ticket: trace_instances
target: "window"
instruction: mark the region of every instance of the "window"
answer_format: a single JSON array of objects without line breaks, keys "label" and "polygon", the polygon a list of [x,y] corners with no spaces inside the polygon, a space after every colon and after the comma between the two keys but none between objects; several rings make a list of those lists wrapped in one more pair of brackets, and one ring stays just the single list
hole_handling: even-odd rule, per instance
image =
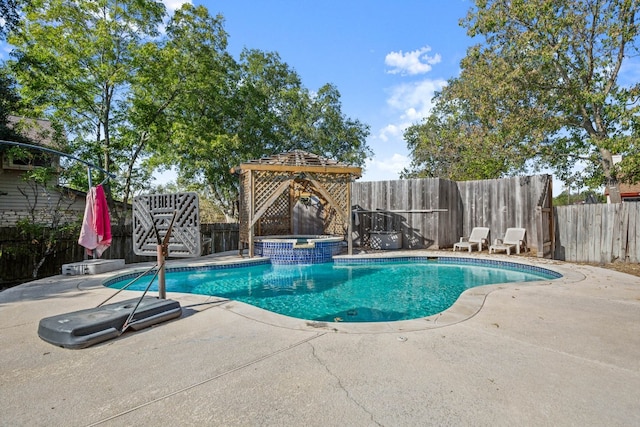
[{"label": "window", "polygon": [[35,153],[31,152],[24,156],[15,156],[6,150],[2,155],[2,165],[4,169],[15,170],[30,170],[36,167],[44,167],[57,166],[57,160],[52,155],[45,153]]}]

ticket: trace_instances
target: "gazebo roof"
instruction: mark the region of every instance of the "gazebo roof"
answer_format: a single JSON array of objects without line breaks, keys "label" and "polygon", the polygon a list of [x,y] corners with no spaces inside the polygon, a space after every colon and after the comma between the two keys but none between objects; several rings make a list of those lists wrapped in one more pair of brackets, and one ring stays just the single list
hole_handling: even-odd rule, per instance
[{"label": "gazebo roof", "polygon": [[361,168],[352,166],[330,159],[301,150],[295,150],[290,152],[282,153],[246,162],[241,164],[232,171],[236,173],[240,173],[244,170],[278,171],[299,172],[321,172],[341,174],[351,174],[359,177],[361,174]]}]

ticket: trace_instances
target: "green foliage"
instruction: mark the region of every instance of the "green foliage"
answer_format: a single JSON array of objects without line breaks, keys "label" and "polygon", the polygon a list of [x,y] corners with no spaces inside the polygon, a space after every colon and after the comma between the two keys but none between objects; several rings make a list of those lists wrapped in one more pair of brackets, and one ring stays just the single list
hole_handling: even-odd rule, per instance
[{"label": "green foliage", "polygon": [[160,194],[167,194],[183,192],[198,192],[200,223],[205,224],[230,222],[234,222],[234,219],[226,217],[223,209],[210,196],[203,192],[198,186],[182,185],[175,182],[170,182],[165,184],[156,186],[153,193]]},{"label": "green foliage", "polygon": [[25,199],[25,203],[28,209],[29,216],[18,221],[16,226],[20,233],[31,243],[24,253],[13,254],[29,257],[33,265],[32,277],[37,279],[39,270],[49,256],[54,255],[60,248],[59,244],[61,240],[67,240],[78,234],[80,227],[80,218],[69,210],[74,201],[73,197],[56,189],[55,181],[56,171],[51,167],[36,167],[26,172],[23,178],[24,186],[17,188]]},{"label": "green foliage", "polygon": [[8,32],[16,28],[20,18],[20,12],[23,0],[2,0],[0,3],[0,24],[0,40],[4,40]]},{"label": "green foliage", "polygon": [[[581,179],[581,184],[598,185],[614,180],[635,181],[640,179],[640,155],[638,144],[639,83],[620,84],[620,70],[638,51],[638,32],[637,17],[640,7],[636,0],[589,0],[578,2],[563,0],[537,0],[528,1],[480,0],[462,22],[470,36],[484,39],[482,43],[469,49],[461,63],[462,71],[459,77],[452,79],[437,100],[434,119],[429,119],[409,132],[409,145],[414,157],[414,169],[411,173],[433,174],[440,172],[422,159],[438,154],[434,140],[439,140],[442,146],[447,141],[455,147],[469,146],[469,154],[456,159],[459,168],[464,171],[475,168],[471,146],[475,143],[475,151],[485,164],[492,164],[503,174],[513,173],[527,166],[551,167],[562,180]],[[577,162],[586,162],[588,167],[577,177],[571,175]],[[474,129],[475,137],[469,138],[466,129],[461,137],[455,130],[461,126]],[[623,154],[623,161],[617,166],[613,165],[612,154]],[[494,162],[486,158],[489,152],[497,157]],[[445,151],[440,157],[450,155]]]},{"label": "green foliage", "polygon": [[0,139],[20,142],[25,140],[11,128],[7,124],[9,114],[10,115],[18,110],[20,103],[20,98],[16,86],[16,82],[5,65],[0,68]]},{"label": "green foliage", "polygon": [[[140,48],[149,38],[157,36],[165,10],[162,4],[149,1],[123,3],[115,0],[90,1],[48,0],[32,0],[24,7],[25,16],[17,30],[11,33],[8,41],[16,47],[12,54],[15,59],[10,65],[20,85],[22,98],[34,108],[34,117],[47,113],[53,122],[63,124],[72,143],[73,150],[76,155],[111,172],[120,172],[120,167],[137,159],[131,157],[131,148],[118,135],[118,126],[127,119],[125,100],[135,71],[135,59]],[[71,182],[86,190],[85,173]]]},{"label": "green foliage", "polygon": [[[256,50],[243,50],[238,63],[222,50],[226,45],[226,34],[222,31],[221,18],[209,18],[204,9],[184,6],[167,27],[167,43],[155,53],[158,63],[150,67],[164,70],[164,78],[180,83],[181,88],[175,99],[164,111],[164,131],[155,138],[149,165],[176,166],[179,172],[179,183],[197,191],[223,209],[226,216],[234,217],[238,192],[238,179],[230,173],[230,169],[245,161],[295,149],[301,149],[361,166],[370,152],[365,143],[369,128],[358,121],[347,118],[341,111],[340,94],[333,85],[324,85],[315,96],[303,87],[299,76],[275,53],[267,53]],[[186,51],[192,52],[187,58],[180,55]],[[198,34],[198,40],[191,39],[194,34]]]},{"label": "green foliage", "polygon": [[606,196],[603,194],[592,190],[582,191],[575,194],[570,193],[569,191],[565,190],[557,196],[553,198],[553,206],[561,206],[575,204],[582,204],[586,202],[606,203]]},{"label": "green foliage", "polygon": [[32,279],[38,278],[39,270],[47,258],[54,255],[61,250],[60,243],[77,237],[80,227],[79,221],[73,222],[67,222],[53,226],[52,225],[38,222],[33,222],[31,218],[27,218],[17,221],[16,226],[20,234],[30,243],[27,247],[19,246],[20,247],[7,248],[7,255],[26,257],[31,260],[32,268]]},{"label": "green foliage", "polygon": [[[185,4],[169,18],[162,3],[152,1],[114,0],[33,0],[25,9],[25,17],[9,40],[15,47],[11,68],[20,86],[21,96],[34,108],[33,115],[48,115],[55,123],[64,125],[75,155],[118,175],[121,179],[110,182],[108,195],[113,194],[126,203],[134,193],[150,189],[150,176],[154,169],[176,167],[182,181],[196,187],[222,207],[227,215],[232,215],[237,197],[237,178],[230,173],[230,168],[247,160],[294,149],[302,149],[361,166],[371,152],[364,142],[369,132],[367,125],[346,117],[341,111],[340,94],[333,85],[325,85],[314,94],[302,86],[299,76],[275,54],[246,49],[237,61],[229,55],[222,16],[210,16],[205,7]],[[68,184],[80,189],[87,189],[87,174],[80,165],[71,165]]]},{"label": "green foliage", "polygon": [[460,181],[469,180],[492,179],[521,172],[532,155],[529,143],[530,139],[522,129],[508,129],[497,125],[495,118],[483,118],[475,111],[482,106],[482,90],[474,86],[475,80],[462,78],[453,81],[436,96],[436,105],[430,116],[421,123],[409,127],[405,132],[404,137],[412,154],[412,167],[403,172],[403,177],[440,177]]}]

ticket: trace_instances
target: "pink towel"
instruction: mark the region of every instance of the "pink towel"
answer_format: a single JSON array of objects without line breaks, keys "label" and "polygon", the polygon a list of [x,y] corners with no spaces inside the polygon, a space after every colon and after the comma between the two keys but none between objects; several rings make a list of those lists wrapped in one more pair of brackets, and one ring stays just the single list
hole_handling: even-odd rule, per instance
[{"label": "pink towel", "polygon": [[92,255],[94,250],[99,258],[110,245],[112,240],[110,218],[108,208],[104,191],[101,185],[94,187],[87,193],[85,211],[79,239],[78,243],[87,249],[87,254]]}]

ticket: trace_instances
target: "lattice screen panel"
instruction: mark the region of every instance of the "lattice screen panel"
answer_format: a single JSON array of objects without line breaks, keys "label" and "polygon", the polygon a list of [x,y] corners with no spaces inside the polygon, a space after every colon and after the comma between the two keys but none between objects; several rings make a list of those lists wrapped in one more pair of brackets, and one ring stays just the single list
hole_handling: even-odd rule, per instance
[{"label": "lattice screen panel", "polygon": [[291,180],[289,174],[281,172],[261,172],[256,174],[254,191],[255,209],[256,212],[262,209],[265,204],[268,200],[280,186],[283,182]]},{"label": "lattice screen panel", "polygon": [[170,225],[174,212],[177,212],[169,242],[168,249],[169,257],[192,257],[201,255],[201,245],[198,194],[194,193],[178,193],[174,194],[146,195],[135,197],[133,201],[133,240],[134,254],[154,257],[157,253],[157,239],[154,229],[154,224],[158,231],[161,239],[164,239]]},{"label": "lattice screen panel", "polygon": [[[341,212],[348,212],[347,191],[350,181],[349,175],[329,174],[316,174],[312,178],[321,183],[324,189],[332,198]],[[325,218],[325,233],[339,235],[346,232],[348,225],[337,212],[334,205],[328,211]]]},{"label": "lattice screen panel", "polygon": [[291,234],[291,219],[289,201],[289,191],[284,191],[265,212],[259,221],[259,227],[257,235],[284,235]]}]

